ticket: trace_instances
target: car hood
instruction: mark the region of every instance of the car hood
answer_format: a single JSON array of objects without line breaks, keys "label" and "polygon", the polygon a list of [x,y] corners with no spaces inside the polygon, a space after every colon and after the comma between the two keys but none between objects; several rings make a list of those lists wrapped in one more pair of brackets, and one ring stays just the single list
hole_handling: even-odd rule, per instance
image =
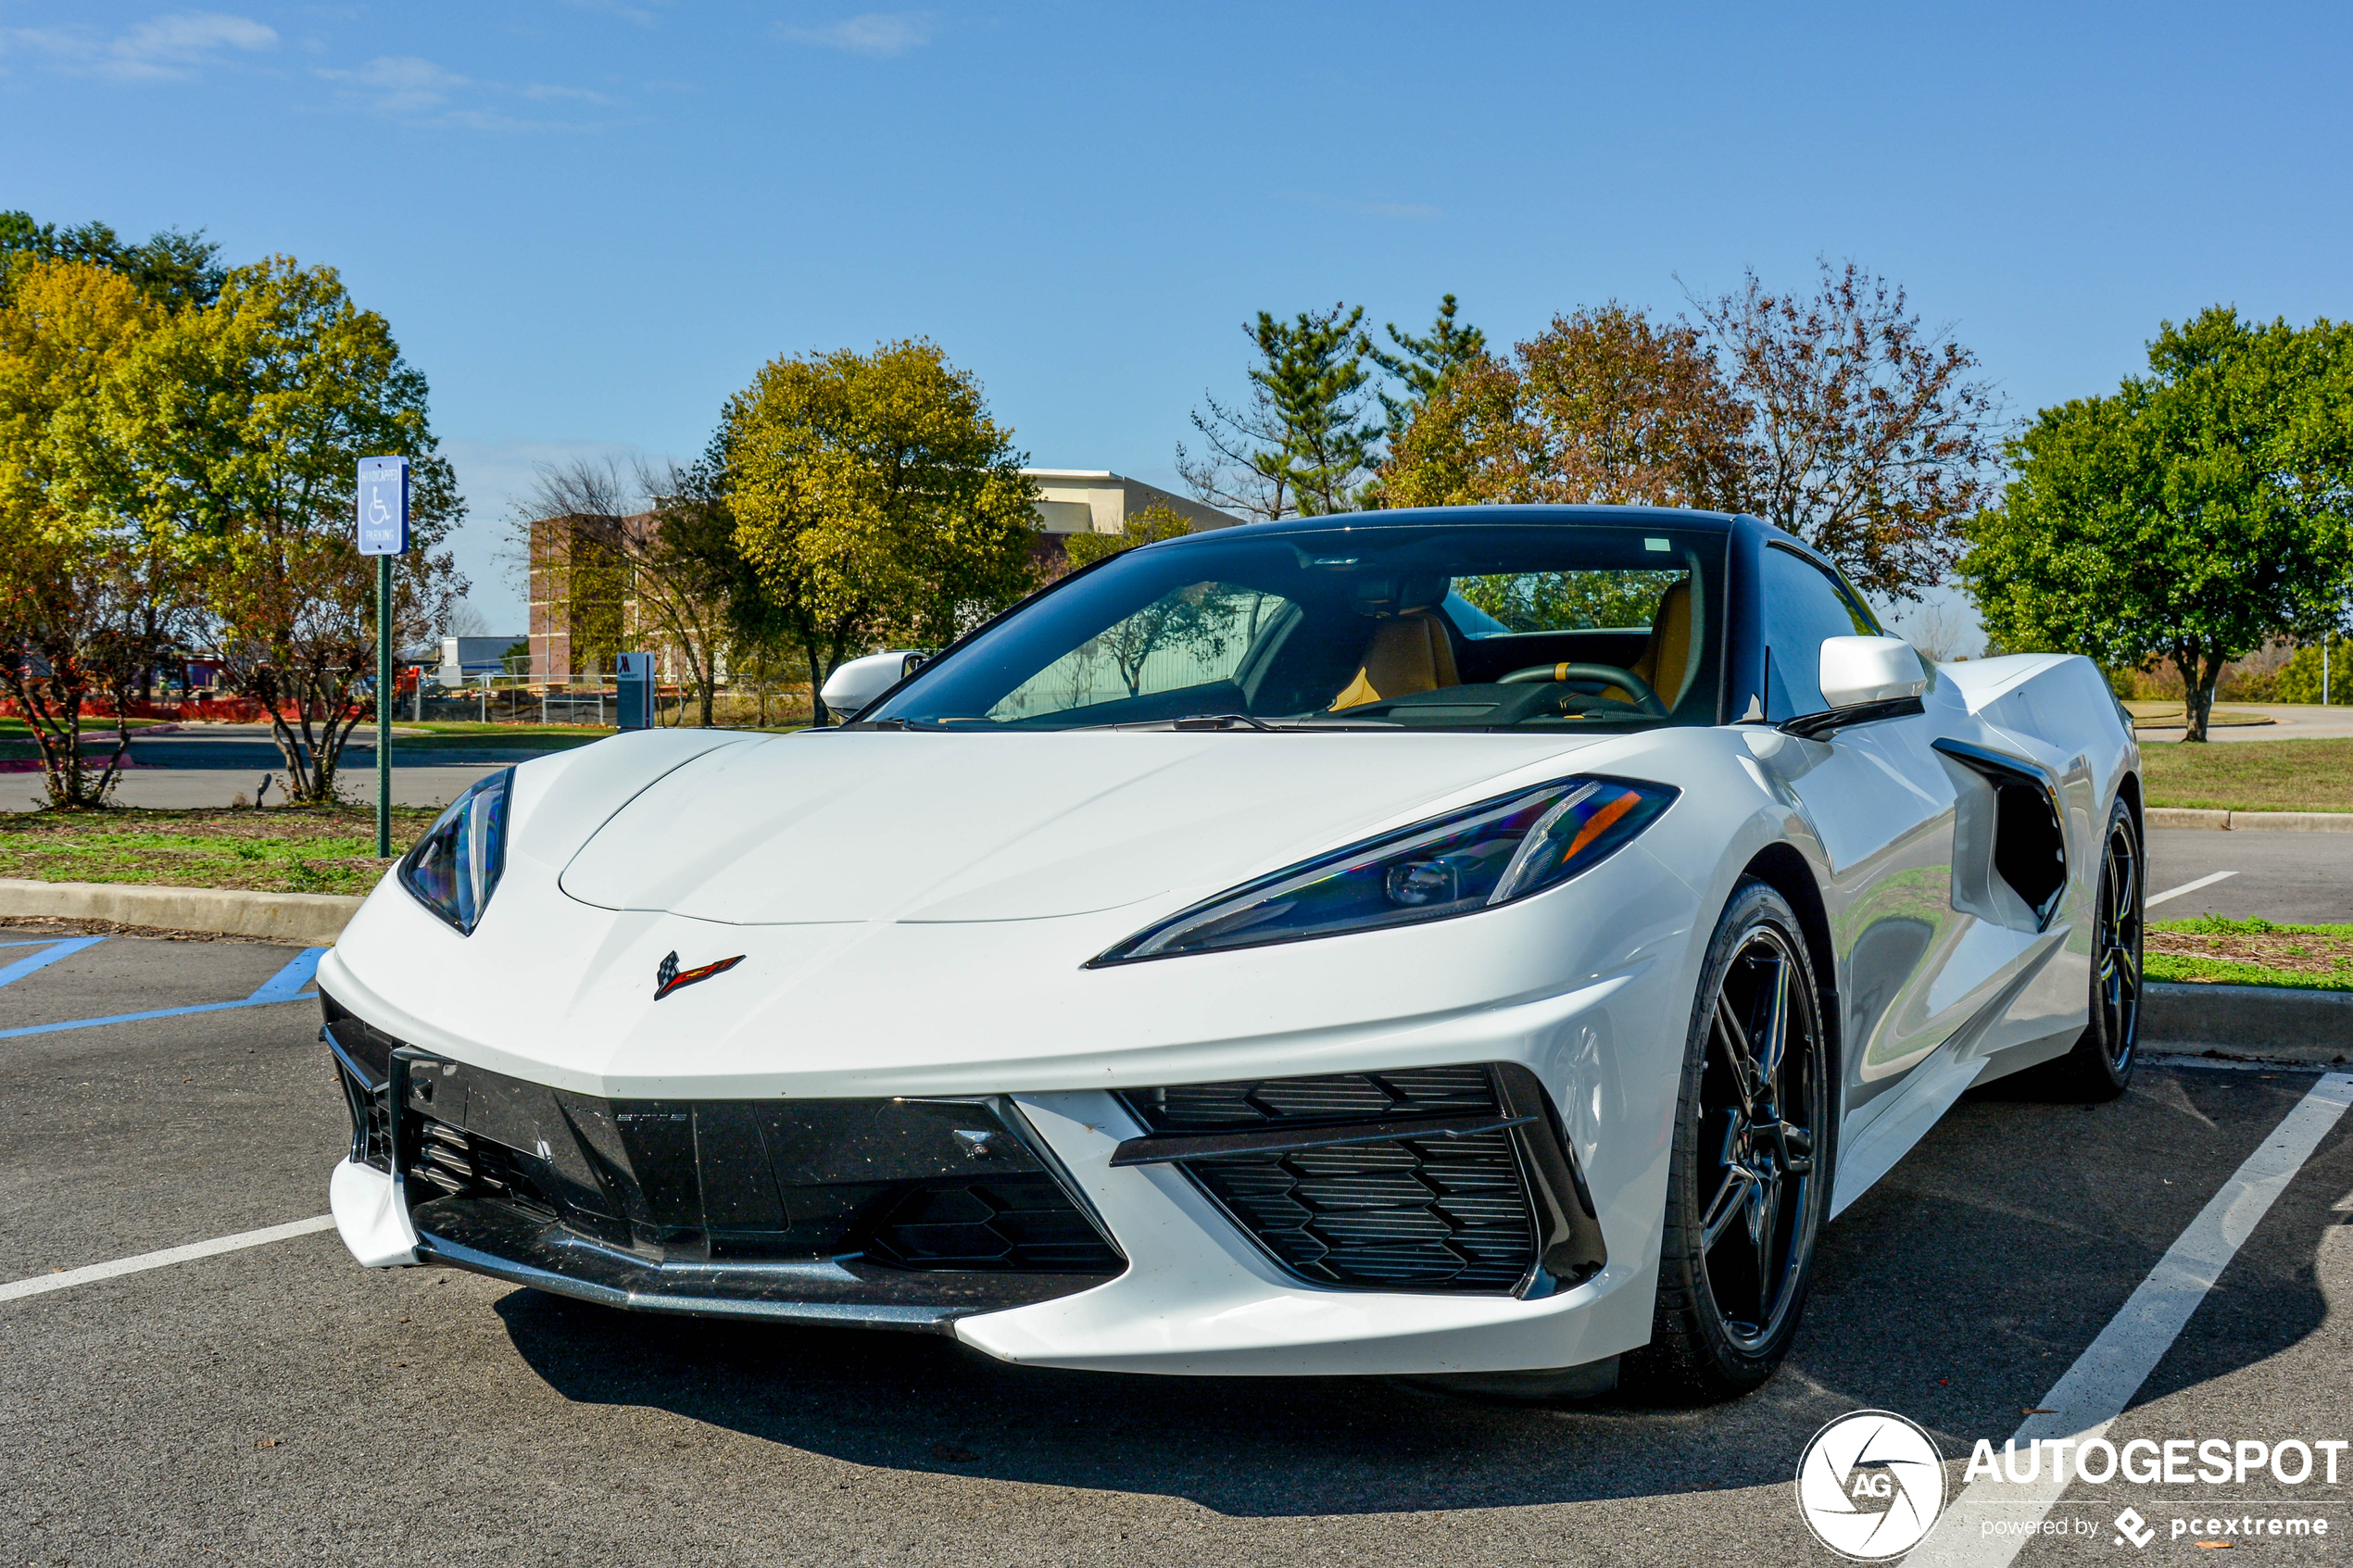
[{"label": "car hood", "polygon": [[1118,908],[1180,888],[1205,894],[1342,842],[1488,793],[1575,770],[1561,759],[1602,739],[1463,734],[1087,733],[967,736],[849,731],[788,736],[712,749],[656,780],[607,820],[563,868],[560,885],[573,898],[605,909],[661,911],[743,925],[877,921],[939,922],[1042,919]]}]

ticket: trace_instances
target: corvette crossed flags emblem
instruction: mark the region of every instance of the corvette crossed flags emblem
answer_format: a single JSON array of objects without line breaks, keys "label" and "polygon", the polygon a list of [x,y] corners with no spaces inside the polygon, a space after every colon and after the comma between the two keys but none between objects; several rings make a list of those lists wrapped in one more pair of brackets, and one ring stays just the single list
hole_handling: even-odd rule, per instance
[{"label": "corvette crossed flags emblem", "polygon": [[738,955],[684,971],[678,967],[678,954],[673,950],[662,960],[657,970],[657,987],[653,997],[657,1002],[673,991],[726,972],[741,962],[746,955]]}]

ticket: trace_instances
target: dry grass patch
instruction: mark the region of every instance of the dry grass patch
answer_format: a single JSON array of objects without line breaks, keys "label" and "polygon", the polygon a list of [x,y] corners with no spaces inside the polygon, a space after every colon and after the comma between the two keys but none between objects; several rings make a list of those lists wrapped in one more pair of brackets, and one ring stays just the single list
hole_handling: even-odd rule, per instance
[{"label": "dry grass patch", "polygon": [[2145,971],[2148,980],[2268,985],[2307,989],[2353,990],[2353,924],[2279,924],[2259,919],[2243,920],[2210,915],[2191,920],[2150,922],[2145,934]]},{"label": "dry grass patch", "polygon": [[[373,811],[356,808],[291,808],[234,810],[160,810],[124,809],[85,813],[0,813],[0,876],[44,881],[105,882],[286,892],[365,894],[394,862],[374,858]],[[394,809],[395,854],[404,852],[439,813],[435,809]]]},{"label": "dry grass patch", "polygon": [[2353,811],[2353,738],[2194,744],[2166,743],[2145,746],[2142,752],[2148,806],[2244,810]]}]

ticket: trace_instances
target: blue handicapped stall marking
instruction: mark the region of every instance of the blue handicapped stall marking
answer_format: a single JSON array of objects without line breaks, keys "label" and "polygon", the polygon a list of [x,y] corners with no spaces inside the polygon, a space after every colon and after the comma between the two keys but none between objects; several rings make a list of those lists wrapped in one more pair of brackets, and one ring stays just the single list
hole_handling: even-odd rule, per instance
[{"label": "blue handicapped stall marking", "polygon": [[0,988],[5,986],[61,959],[97,944],[103,937],[69,938],[2,943],[0,948],[44,947],[46,950],[17,960],[0,969]]},{"label": "blue handicapped stall marking", "polygon": [[[285,1002],[316,999],[317,992],[304,989],[312,984],[318,964],[328,949],[310,947],[290,961],[250,995],[242,999],[157,1010],[0,1030],[2,1039],[139,1021],[210,1012]],[[46,950],[0,969],[0,987],[68,955],[94,945],[105,938],[92,937],[59,940],[48,946]],[[42,946],[38,943],[10,943],[0,947]]]}]

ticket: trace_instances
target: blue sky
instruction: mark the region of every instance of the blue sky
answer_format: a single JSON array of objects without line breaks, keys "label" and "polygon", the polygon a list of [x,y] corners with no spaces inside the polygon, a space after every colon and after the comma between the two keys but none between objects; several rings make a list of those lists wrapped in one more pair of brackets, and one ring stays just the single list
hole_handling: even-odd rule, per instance
[{"label": "blue sky", "polygon": [[1376,320],[1419,327],[1445,291],[1499,344],[1538,331],[1554,312],[1613,298],[1670,313],[1755,270],[1770,284],[1802,283],[1818,256],[1856,259],[1905,283],[1917,308],[1974,348],[2017,413],[2114,384],[2159,322],[2218,301],[2299,321],[2348,312],[2348,10],[2342,6],[944,6],[922,11],[617,0],[492,5],[0,4],[0,203],[54,221],[205,229],[234,261],[277,251],[334,265],[432,380],[435,426],[474,510],[459,552],[494,630],[520,628],[520,597],[498,560],[505,518],[536,462],[580,453],[691,457],[725,396],[774,355],[925,333],[974,372],[1037,465],[1110,468],[1163,483],[1201,391],[1239,388],[1248,314],[1363,302]]}]

